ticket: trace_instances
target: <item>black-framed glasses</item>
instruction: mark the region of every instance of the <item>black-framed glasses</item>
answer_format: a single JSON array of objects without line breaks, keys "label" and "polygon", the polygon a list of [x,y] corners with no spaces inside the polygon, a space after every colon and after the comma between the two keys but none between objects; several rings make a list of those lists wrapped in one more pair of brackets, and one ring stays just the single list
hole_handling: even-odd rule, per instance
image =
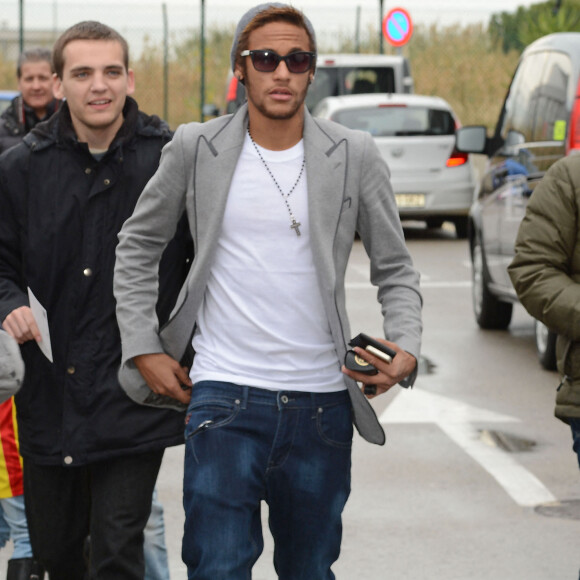
[{"label": "black-framed glasses", "polygon": [[289,72],[297,74],[305,73],[311,69],[314,63],[316,56],[316,52],[302,51],[293,52],[285,56],[281,56],[275,52],[270,50],[245,50],[240,53],[242,57],[250,56],[255,70],[262,72],[271,72],[275,71],[281,61],[284,61]]}]

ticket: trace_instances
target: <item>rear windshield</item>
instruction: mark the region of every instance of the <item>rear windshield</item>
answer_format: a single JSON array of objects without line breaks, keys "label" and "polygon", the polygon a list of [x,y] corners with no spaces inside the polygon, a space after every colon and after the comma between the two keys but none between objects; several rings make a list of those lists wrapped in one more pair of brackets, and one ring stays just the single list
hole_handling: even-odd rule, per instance
[{"label": "rear windshield", "polygon": [[350,94],[373,93],[396,93],[394,71],[393,67],[380,67],[317,67],[313,85],[309,88],[306,99],[306,105],[311,111],[321,99],[330,96],[337,96]]},{"label": "rear windshield", "polygon": [[370,132],[374,136],[408,136],[431,135],[455,135],[455,120],[448,111],[423,107],[391,106],[374,106],[349,109],[337,112],[332,116],[333,120],[349,128],[362,130]]}]

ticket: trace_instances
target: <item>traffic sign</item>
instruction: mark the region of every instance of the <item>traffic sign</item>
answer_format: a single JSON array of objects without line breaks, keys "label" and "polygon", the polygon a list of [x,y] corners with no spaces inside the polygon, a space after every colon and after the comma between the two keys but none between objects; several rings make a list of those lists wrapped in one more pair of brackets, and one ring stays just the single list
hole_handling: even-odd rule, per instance
[{"label": "traffic sign", "polygon": [[413,30],[413,26],[411,18],[408,12],[402,8],[393,8],[388,13],[383,20],[383,35],[390,44],[396,47],[402,46],[408,42],[411,37]]}]

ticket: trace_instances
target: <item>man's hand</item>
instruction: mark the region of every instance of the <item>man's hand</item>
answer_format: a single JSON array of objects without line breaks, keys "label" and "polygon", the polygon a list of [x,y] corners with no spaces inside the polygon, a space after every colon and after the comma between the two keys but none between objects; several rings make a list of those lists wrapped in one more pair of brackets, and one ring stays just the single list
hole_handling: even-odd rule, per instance
[{"label": "man's hand", "polygon": [[30,340],[41,341],[41,335],[31,310],[29,306],[22,306],[12,311],[4,320],[2,324],[3,329],[10,334],[20,345]]},{"label": "man's hand", "polygon": [[350,370],[343,366],[342,372],[357,381],[363,383],[363,392],[366,385],[374,385],[376,388],[376,394],[372,395],[366,395],[369,399],[388,391],[391,387],[411,374],[417,365],[417,361],[415,357],[409,353],[401,349],[397,344],[380,338],[375,339],[396,351],[396,355],[393,359],[391,363],[387,363],[378,357],[359,347],[355,347],[354,350],[359,356],[374,366],[379,372],[375,375],[367,375]]},{"label": "man's hand", "polygon": [[163,353],[155,353],[141,355],[134,357],[133,361],[152,391],[158,394],[171,397],[187,405],[190,401],[192,384],[188,374],[188,368],[181,367],[179,363],[168,355]]}]

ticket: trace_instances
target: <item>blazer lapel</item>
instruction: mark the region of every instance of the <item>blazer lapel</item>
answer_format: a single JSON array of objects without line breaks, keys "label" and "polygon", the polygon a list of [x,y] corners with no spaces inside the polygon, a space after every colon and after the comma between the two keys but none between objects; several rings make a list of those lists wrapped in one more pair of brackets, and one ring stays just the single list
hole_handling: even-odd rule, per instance
[{"label": "blazer lapel", "polygon": [[220,129],[215,135],[201,136],[198,141],[194,163],[193,187],[196,220],[196,242],[202,245],[216,239],[220,235],[229,189],[243,145],[247,123],[245,106],[233,116],[228,124]]},{"label": "blazer lapel", "polygon": [[332,253],[337,226],[344,203],[350,202],[344,199],[346,178],[347,160],[347,142],[343,140],[336,142],[320,129],[306,110],[305,117],[304,139],[307,168],[308,197],[311,243],[315,262],[328,283],[334,286],[334,273]]}]

